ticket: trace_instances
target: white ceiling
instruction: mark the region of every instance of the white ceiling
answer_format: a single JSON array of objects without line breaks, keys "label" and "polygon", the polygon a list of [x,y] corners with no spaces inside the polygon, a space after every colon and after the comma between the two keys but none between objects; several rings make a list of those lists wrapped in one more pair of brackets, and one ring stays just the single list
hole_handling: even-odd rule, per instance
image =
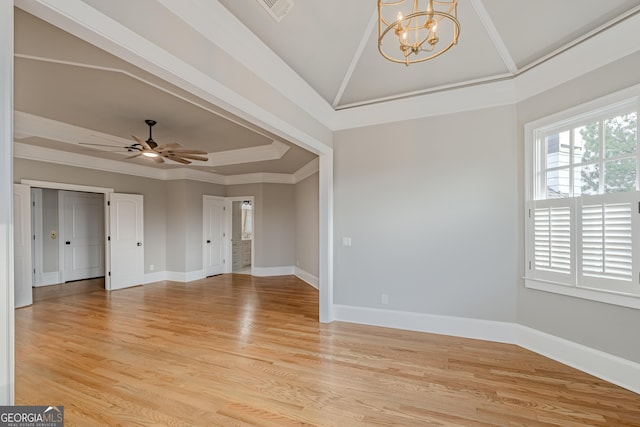
[{"label": "white ceiling", "polygon": [[220,2],[319,93],[325,100],[336,108],[370,103],[383,98],[392,98],[432,91],[439,88],[460,86],[479,81],[488,81],[518,74],[557,51],[568,47],[581,38],[604,25],[613,23],[638,10],[640,0],[459,0],[458,17],[462,28],[458,45],[437,59],[408,67],[385,60],[377,51],[377,9],[375,0],[337,0],[307,1],[295,0],[292,10],[278,23],[271,19],[257,0],[220,0]]},{"label": "white ceiling", "polygon": [[[462,27],[459,44],[437,59],[408,67],[383,60],[377,49],[376,1],[372,0],[352,0],[294,1],[293,9],[279,22],[273,20],[257,0],[193,0],[187,3],[168,0],[83,0],[91,9],[150,39],[160,32],[175,34],[162,48],[168,51],[193,50],[205,70],[208,62],[223,56],[216,49],[230,51],[240,63],[246,57],[275,58],[283,76],[266,76],[276,90],[286,93],[288,89],[278,82],[300,78],[313,92],[299,102],[309,112],[311,103],[326,104],[328,110],[356,112],[394,100],[437,94],[443,99],[456,90],[513,79],[525,74],[637,16],[640,10],[640,0],[460,0],[457,14]],[[205,149],[220,159],[207,166],[193,166],[202,171],[228,176],[261,172],[292,174],[315,159],[315,155],[134,66],[22,11],[16,13],[16,72],[15,109],[24,113],[16,123],[16,140],[25,144],[122,161],[122,155],[80,147],[78,139],[95,137],[96,131],[113,143],[129,141],[131,134],[146,136],[145,118],[155,119],[154,139],[160,143],[178,141],[191,148]],[[251,45],[229,33],[230,40],[218,40],[212,48],[205,24],[198,22],[196,7],[211,7],[219,3],[232,14],[225,24],[238,27],[254,36]],[[139,158],[126,162],[168,169],[181,165],[154,165]],[[30,11],[37,10],[29,0],[17,0],[16,5]],[[268,145],[287,144],[288,150],[269,151]],[[251,70],[258,75],[262,71],[258,65]],[[74,134],[67,138],[54,135]]]}]

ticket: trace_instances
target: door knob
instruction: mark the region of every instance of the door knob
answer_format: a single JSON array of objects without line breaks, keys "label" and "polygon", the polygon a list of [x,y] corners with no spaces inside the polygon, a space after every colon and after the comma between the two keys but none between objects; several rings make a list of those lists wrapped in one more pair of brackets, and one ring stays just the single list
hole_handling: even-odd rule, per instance
[{"label": "door knob", "polygon": [[142,246],[142,244],[143,243],[139,242],[138,241],[137,246]]},{"label": "door knob", "polygon": [[209,243],[207,244],[211,243],[211,240],[207,240],[206,243]]},{"label": "door knob", "polygon": [[70,241],[66,241],[65,243],[66,245],[70,245],[72,243]]}]

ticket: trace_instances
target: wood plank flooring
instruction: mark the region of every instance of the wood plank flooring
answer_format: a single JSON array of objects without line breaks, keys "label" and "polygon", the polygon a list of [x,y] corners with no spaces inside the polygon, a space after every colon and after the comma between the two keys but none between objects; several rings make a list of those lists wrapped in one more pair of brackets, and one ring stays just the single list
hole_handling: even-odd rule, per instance
[{"label": "wood plank flooring", "polygon": [[92,292],[98,290],[104,290],[104,277],[97,278],[72,282],[33,288],[33,301],[36,302],[84,293]]},{"label": "wood plank flooring", "polygon": [[381,425],[420,426],[640,426],[640,396],[516,346],[345,323],[318,324],[318,292],[294,277],[259,278],[231,273],[186,284],[167,282],[111,292],[100,290],[43,301],[16,311],[16,404],[65,405],[66,426],[302,426],[366,426]]}]

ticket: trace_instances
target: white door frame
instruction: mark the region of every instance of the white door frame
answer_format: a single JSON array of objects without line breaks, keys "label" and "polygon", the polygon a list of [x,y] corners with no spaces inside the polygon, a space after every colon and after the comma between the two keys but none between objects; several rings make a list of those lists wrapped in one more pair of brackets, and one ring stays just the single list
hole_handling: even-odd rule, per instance
[{"label": "white door frame", "polygon": [[29,186],[20,184],[13,184],[13,188],[14,201],[13,207],[14,211],[13,231],[14,245],[14,285],[15,307],[17,308],[32,305],[33,266],[32,259],[32,250],[31,209],[31,189]]},{"label": "white door frame", "polygon": [[33,272],[32,285],[34,287],[40,286],[43,282],[43,230],[42,221],[43,217],[42,200],[43,200],[42,189],[30,187],[31,199],[32,201],[31,212],[32,232],[34,237],[31,249],[32,255]]},{"label": "white door frame", "polygon": [[14,314],[15,308],[13,279],[14,275],[13,208],[13,90],[14,84],[13,79],[14,69],[13,65],[14,49],[14,0],[0,1],[0,326],[0,405],[13,405],[15,401],[15,349]]},{"label": "white door frame", "polygon": [[[239,197],[241,196],[225,197],[226,205],[226,230],[225,232],[227,236],[227,250],[225,256],[227,260],[232,260],[232,244],[231,240],[232,236],[232,223],[233,219],[232,210],[232,203],[235,201],[241,201],[250,200],[252,204],[253,226],[253,235],[251,243],[251,271],[253,275],[255,263],[255,250],[256,232],[255,234],[257,219],[257,215],[256,210],[255,197],[251,196]],[[232,262],[227,262],[225,268],[225,273],[232,273]]]}]

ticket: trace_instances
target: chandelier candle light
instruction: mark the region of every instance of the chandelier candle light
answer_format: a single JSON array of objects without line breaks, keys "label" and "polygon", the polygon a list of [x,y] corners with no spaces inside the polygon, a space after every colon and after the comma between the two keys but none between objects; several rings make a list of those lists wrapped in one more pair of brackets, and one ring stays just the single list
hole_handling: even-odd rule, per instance
[{"label": "chandelier candle light", "polygon": [[[442,1],[434,0],[404,0],[388,1],[378,0],[378,49],[385,58],[391,61],[408,65],[433,59],[444,53],[457,43],[460,31],[460,24],[457,18],[457,0]],[[383,43],[386,39],[389,50],[385,50]],[[441,43],[441,38],[446,41]]]}]

